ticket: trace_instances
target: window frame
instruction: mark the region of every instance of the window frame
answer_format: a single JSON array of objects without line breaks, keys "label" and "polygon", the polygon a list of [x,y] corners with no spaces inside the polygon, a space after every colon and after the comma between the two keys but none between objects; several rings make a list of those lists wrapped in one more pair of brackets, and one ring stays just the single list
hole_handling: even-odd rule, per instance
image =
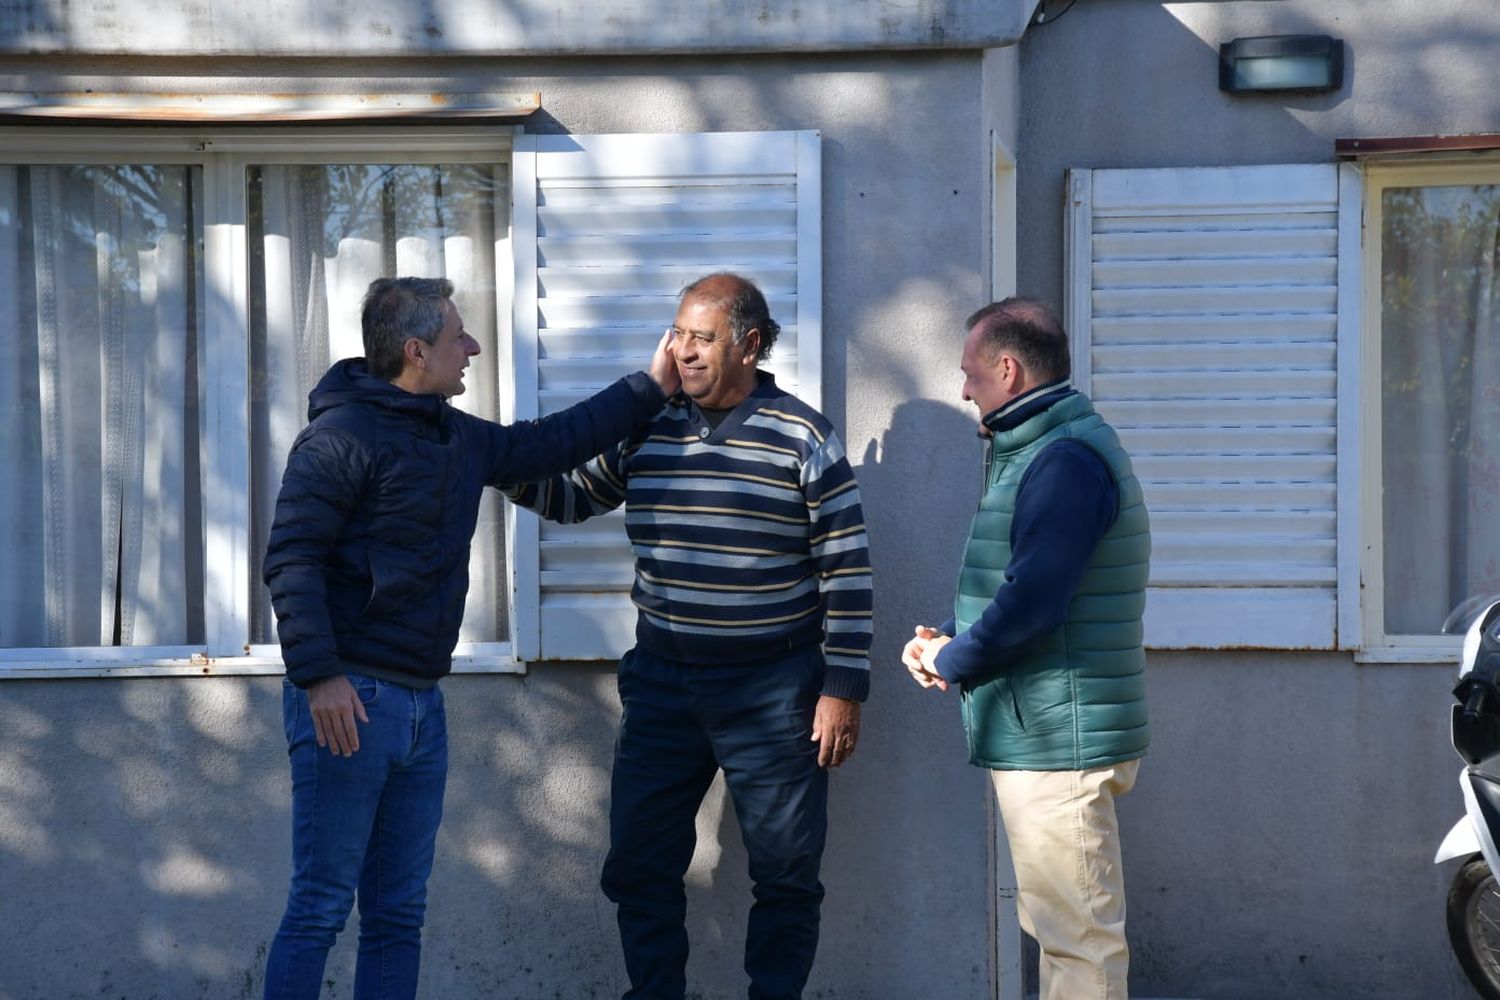
[{"label": "window frame", "polygon": [[1360,662],[1438,663],[1453,664],[1461,651],[1462,636],[1390,634],[1385,631],[1383,468],[1382,327],[1382,194],[1390,187],[1429,187],[1474,184],[1500,185],[1500,156],[1463,156],[1373,161],[1363,164],[1362,222],[1364,235],[1359,276],[1363,319],[1358,398],[1360,418],[1360,519],[1363,526],[1359,563],[1362,645],[1355,658]]},{"label": "window frame", "polygon": [[[251,522],[248,358],[249,316],[246,181],[251,165],[341,163],[511,163],[517,126],[474,125],[317,128],[279,126],[166,128],[13,126],[0,128],[5,164],[101,164],[144,163],[197,166],[202,170],[205,312],[199,363],[201,469],[214,471],[215,489],[203,489],[205,642],[201,645],[0,648],[0,678],[233,675],[278,675],[284,670],[278,644],[250,644],[250,560]],[[496,233],[496,337],[500,419],[513,421],[516,400],[512,316],[515,227]],[[524,665],[516,656],[515,518],[507,518],[505,534],[511,639],[488,643],[460,642],[454,652],[453,670],[462,673],[523,673]]]}]

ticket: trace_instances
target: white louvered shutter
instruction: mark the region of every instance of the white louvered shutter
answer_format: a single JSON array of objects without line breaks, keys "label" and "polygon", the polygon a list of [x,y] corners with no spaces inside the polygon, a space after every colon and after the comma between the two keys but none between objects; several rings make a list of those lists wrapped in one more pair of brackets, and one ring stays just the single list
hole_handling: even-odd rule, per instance
[{"label": "white louvered shutter", "polygon": [[1066,323],[1073,338],[1075,380],[1118,431],[1134,462],[1152,519],[1153,553],[1145,626],[1147,645],[1162,648],[1333,648],[1356,643],[1357,599],[1354,518],[1357,494],[1354,436],[1357,384],[1358,174],[1334,164],[1219,168],[1076,170],[1069,173]]},{"label": "white louvered shutter", "polygon": [[[816,131],[608,136],[520,136],[515,150],[513,224],[516,257],[514,348],[517,419],[552,413],[590,395],[622,374],[645,366],[662,332],[672,323],[680,289],[702,275],[726,269],[755,279],[783,328],[767,367],[782,386],[816,407],[821,401],[821,193],[820,138]],[[518,511],[514,536],[516,654],[521,660],[615,659],[634,642],[635,611],[629,599],[634,564],[624,529],[623,510],[576,525],[555,525]]]}]

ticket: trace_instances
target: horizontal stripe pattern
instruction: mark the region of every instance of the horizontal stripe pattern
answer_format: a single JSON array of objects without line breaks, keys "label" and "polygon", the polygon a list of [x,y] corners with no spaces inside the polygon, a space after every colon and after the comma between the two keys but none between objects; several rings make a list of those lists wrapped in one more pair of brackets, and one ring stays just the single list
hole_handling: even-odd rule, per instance
[{"label": "horizontal stripe pattern", "polygon": [[670,659],[705,664],[772,660],[799,646],[822,641],[828,668],[824,692],[863,701],[868,691],[872,596],[867,537],[858,488],[843,448],[826,419],[763,376],[759,388],[712,431],[691,402],[675,397],[646,429],[568,475],[506,491],[514,501],[555,522],[579,522],[624,505],[626,530],[636,559],[632,597],[639,611],[637,640],[654,654]]}]

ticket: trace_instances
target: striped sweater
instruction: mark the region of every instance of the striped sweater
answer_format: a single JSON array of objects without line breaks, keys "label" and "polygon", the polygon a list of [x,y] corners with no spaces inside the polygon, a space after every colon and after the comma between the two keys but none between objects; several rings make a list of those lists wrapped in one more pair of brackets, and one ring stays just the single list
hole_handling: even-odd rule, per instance
[{"label": "striped sweater", "polygon": [[863,701],[868,693],[872,598],[867,539],[858,488],[841,444],[824,416],[777,387],[769,374],[761,372],[756,390],[713,428],[690,400],[676,395],[645,429],[570,474],[507,490],[513,501],[559,523],[575,523],[625,504],[626,528],[636,559],[632,598],[638,610],[637,643],[657,657],[706,665],[771,660],[804,645],[822,641],[827,665],[823,694]]}]

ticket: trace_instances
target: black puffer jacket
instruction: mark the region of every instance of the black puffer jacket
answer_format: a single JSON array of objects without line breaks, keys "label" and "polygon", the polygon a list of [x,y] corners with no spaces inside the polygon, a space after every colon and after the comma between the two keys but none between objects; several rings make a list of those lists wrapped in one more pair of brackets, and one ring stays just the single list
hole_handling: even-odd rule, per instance
[{"label": "black puffer jacket", "polygon": [[666,397],[645,373],[632,374],[580,404],[540,420],[502,426],[453,409],[441,396],[412,394],[371,375],[362,358],[336,362],[309,396],[309,424],[293,444],[279,494],[264,566],[288,677],[300,687],[360,667],[426,687],[449,672],[467,594],[470,547],[483,486],[529,481],[568,471],[628,436],[660,410]]}]

